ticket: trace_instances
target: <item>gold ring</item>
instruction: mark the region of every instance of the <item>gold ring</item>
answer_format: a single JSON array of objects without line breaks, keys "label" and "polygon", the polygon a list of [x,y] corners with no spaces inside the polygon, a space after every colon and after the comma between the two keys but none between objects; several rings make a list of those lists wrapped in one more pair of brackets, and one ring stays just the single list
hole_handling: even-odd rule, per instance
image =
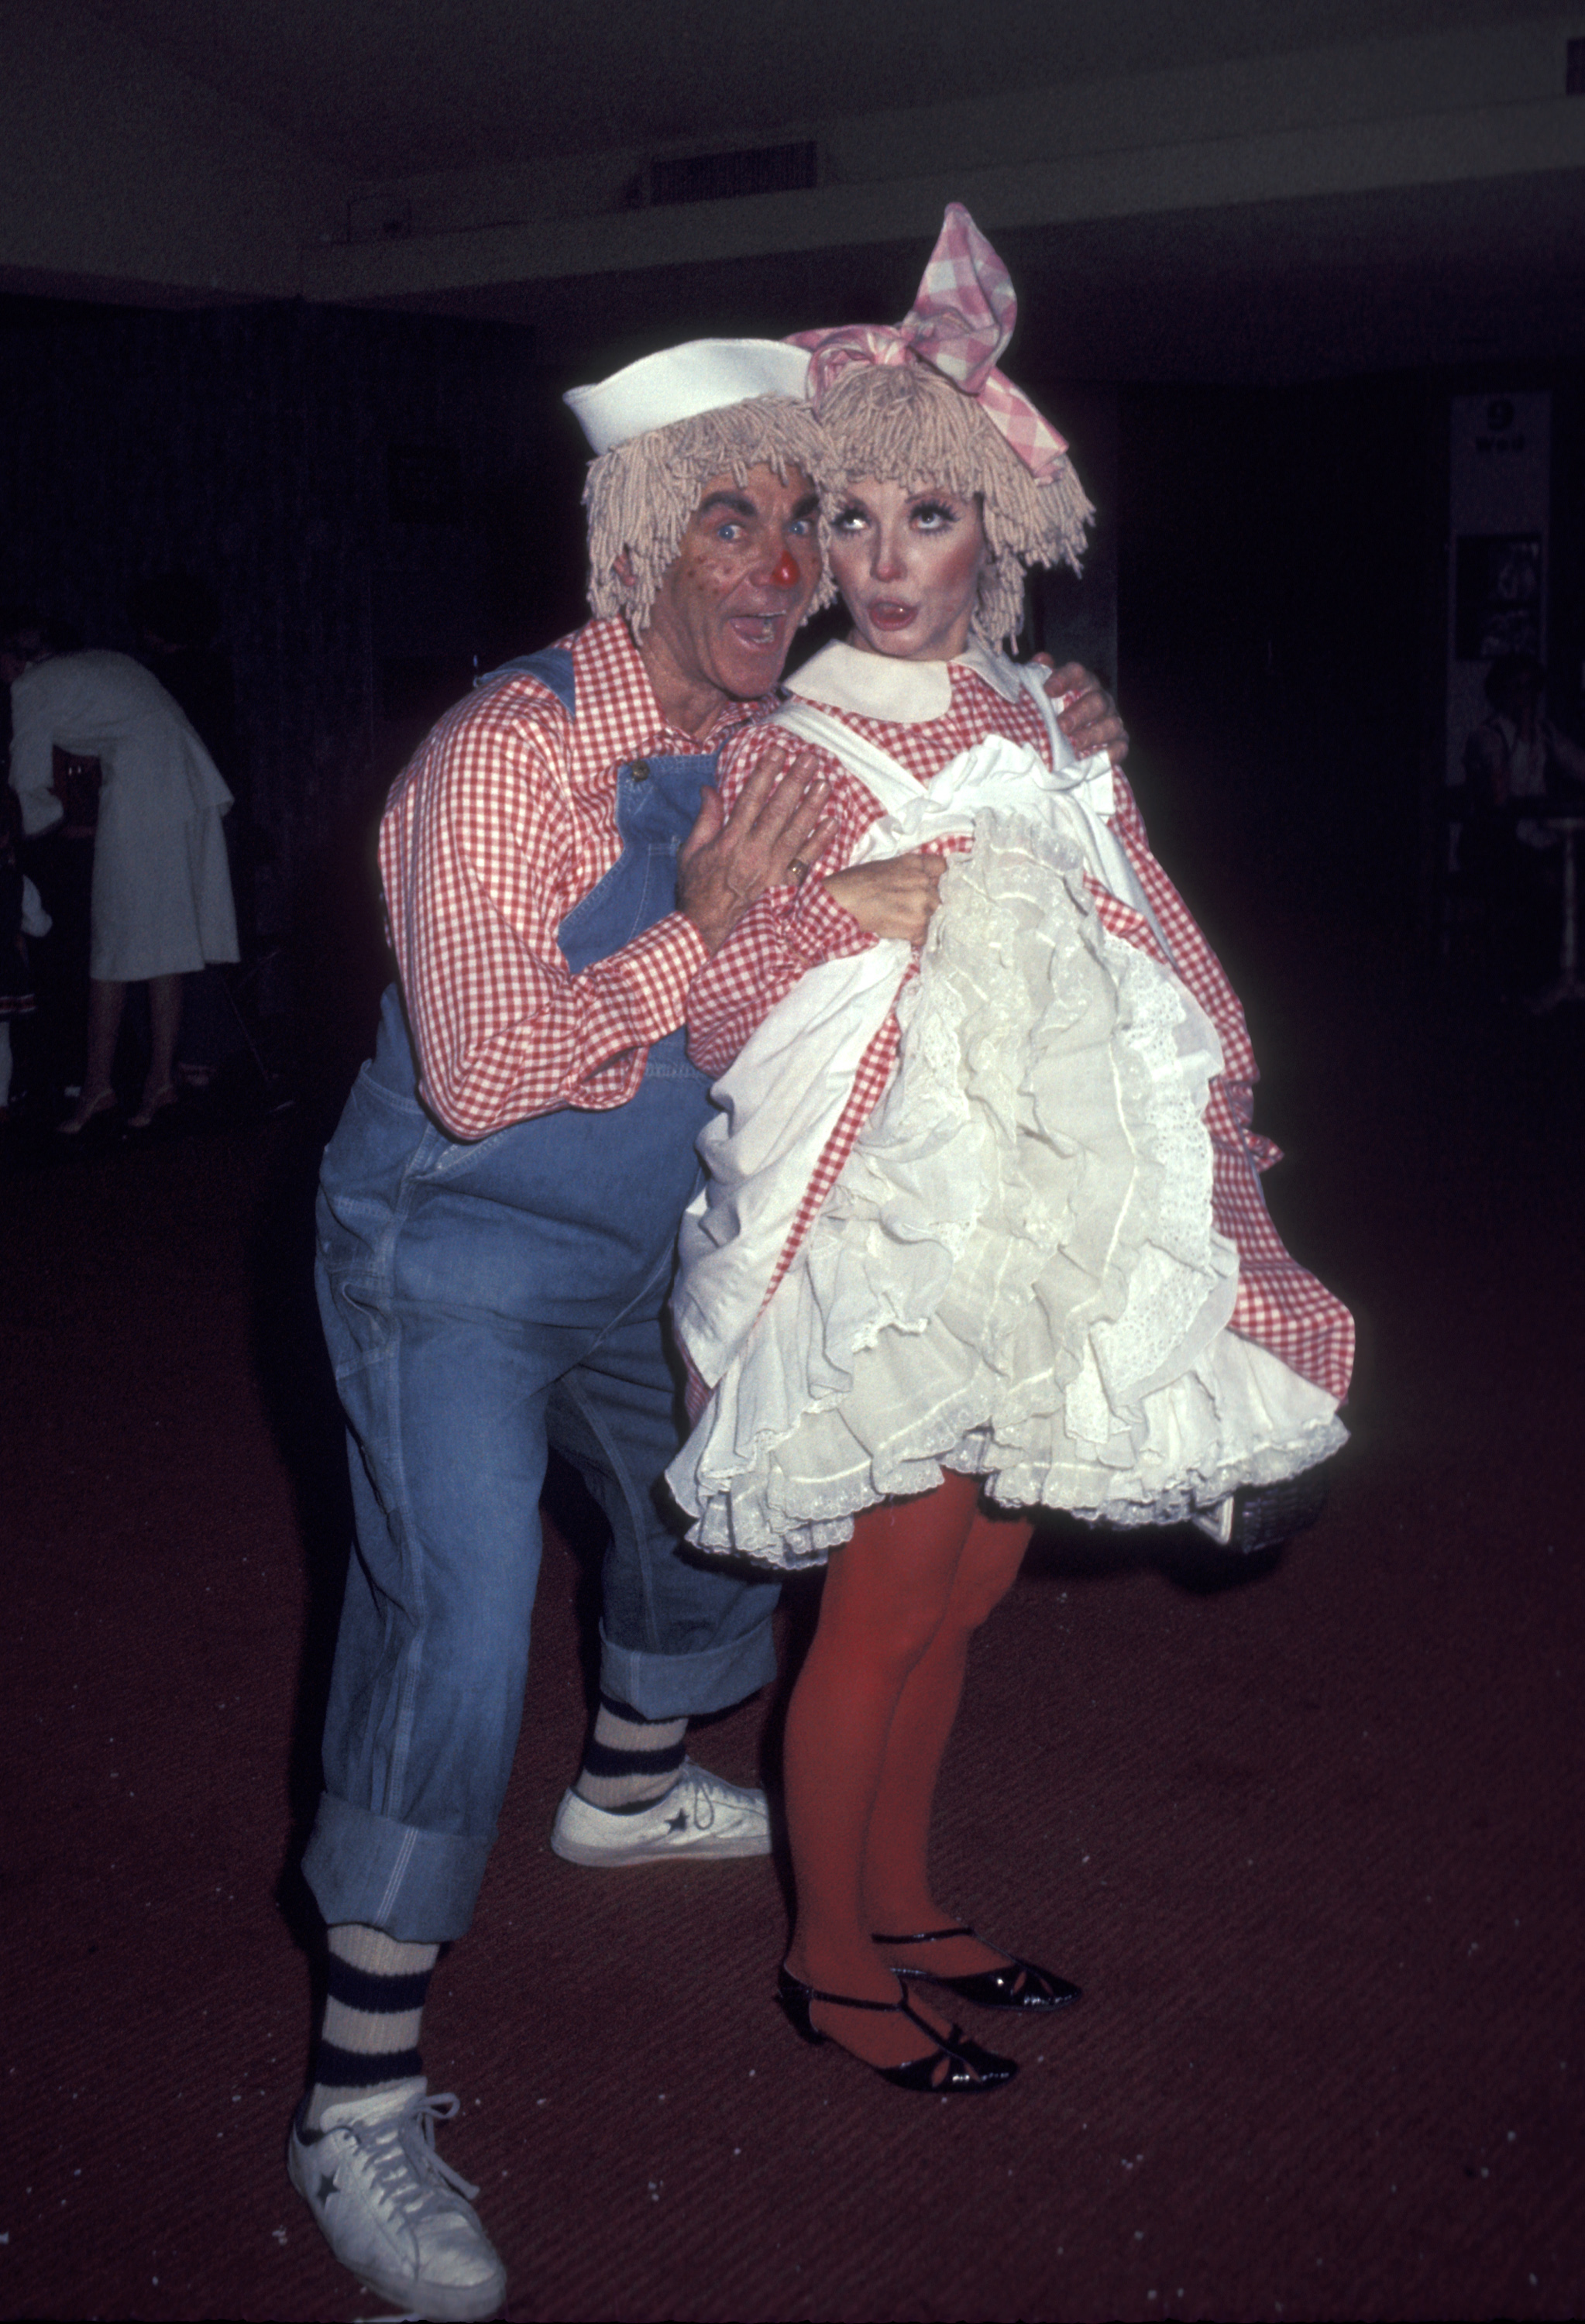
[{"label": "gold ring", "polygon": [[794,858],[790,863],[789,869],[794,877],[794,884],[801,884],[807,875],[810,867],[804,860]]}]

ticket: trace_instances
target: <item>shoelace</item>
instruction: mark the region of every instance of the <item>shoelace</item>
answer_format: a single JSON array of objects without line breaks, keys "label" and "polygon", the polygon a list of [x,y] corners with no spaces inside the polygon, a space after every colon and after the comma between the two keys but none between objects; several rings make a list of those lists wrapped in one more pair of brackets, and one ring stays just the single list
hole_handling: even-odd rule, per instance
[{"label": "shoelace", "polygon": [[378,2200],[411,2219],[441,2200],[447,2190],[472,2203],[481,2190],[441,2158],[435,2145],[435,2122],[450,2119],[460,2111],[460,2101],[454,2093],[427,2094],[393,2120],[374,2126],[356,2123],[346,2126],[354,2132],[366,2157],[373,2193]]},{"label": "shoelace", "polygon": [[688,1770],[696,1824],[698,1829],[708,1829],[714,1821],[718,1804],[725,1808],[733,1804],[733,1787],[726,1785],[723,1779],[713,1778],[707,1771],[697,1767],[690,1762]]}]

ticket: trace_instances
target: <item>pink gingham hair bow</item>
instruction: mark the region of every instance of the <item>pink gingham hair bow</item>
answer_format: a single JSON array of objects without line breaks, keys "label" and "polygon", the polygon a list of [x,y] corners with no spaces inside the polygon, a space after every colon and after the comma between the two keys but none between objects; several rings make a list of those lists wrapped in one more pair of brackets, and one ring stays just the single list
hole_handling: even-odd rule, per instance
[{"label": "pink gingham hair bow", "polygon": [[912,309],[898,327],[857,325],[793,335],[791,343],[812,350],[808,390],[816,408],[842,375],[855,364],[926,362],[980,406],[1038,482],[1048,482],[1062,466],[1068,446],[1029,401],[994,364],[1014,333],[1018,304],[1007,270],[963,204],[951,203]]}]

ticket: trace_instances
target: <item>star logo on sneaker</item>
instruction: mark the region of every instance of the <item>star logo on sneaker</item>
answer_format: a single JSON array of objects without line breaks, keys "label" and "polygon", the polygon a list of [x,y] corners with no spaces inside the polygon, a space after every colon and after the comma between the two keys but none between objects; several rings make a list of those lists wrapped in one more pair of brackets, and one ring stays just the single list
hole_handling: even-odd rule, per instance
[{"label": "star logo on sneaker", "polygon": [[676,1833],[687,1830],[689,1822],[689,1816],[687,1809],[680,1809],[672,1818],[667,1820],[667,1829]]},{"label": "star logo on sneaker", "polygon": [[[336,2257],[363,2284],[406,2315],[449,2319],[456,2324],[498,2315],[506,2290],[506,2273],[471,2206],[479,2191],[439,2155],[435,2142],[435,2124],[453,2120],[461,2109],[454,2093],[430,2094],[421,2074],[345,2099],[327,2109],[324,2126],[313,2134],[294,2126],[288,2145],[288,2172]],[[332,2139],[333,2165],[311,2155],[309,2141]]]}]

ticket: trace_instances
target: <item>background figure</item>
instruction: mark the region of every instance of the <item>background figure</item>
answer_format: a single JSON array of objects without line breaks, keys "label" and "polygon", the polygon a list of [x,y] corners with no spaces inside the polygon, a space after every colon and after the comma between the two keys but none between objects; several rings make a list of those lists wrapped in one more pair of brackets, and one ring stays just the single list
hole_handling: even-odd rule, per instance
[{"label": "background figure", "polygon": [[232,797],[202,742],[178,703],[141,664],[123,654],[96,650],[56,652],[39,626],[15,626],[0,642],[0,674],[12,687],[13,735],[10,777],[28,834],[44,832],[63,819],[64,807],[54,788],[54,752],[97,758],[103,773],[90,901],[89,1002],[86,1062],[78,1105],[61,1129],[73,1135],[115,1102],[112,1074],[127,982],[148,982],[152,1050],[140,1105],[131,1122],[141,1129],[175,1098],[174,1063],[185,973],[238,957],[234,906],[221,823]]},{"label": "background figure", "polygon": [[1484,685],[1490,713],[1469,735],[1462,760],[1470,799],[1469,816],[1461,838],[1458,864],[1468,883],[1487,902],[1497,963],[1505,980],[1521,988],[1537,982],[1555,965],[1558,836],[1546,826],[1545,816],[1579,799],[1574,787],[1585,782],[1585,752],[1557,730],[1543,711],[1547,671],[1534,656],[1514,653],[1493,660]]},{"label": "background figure", "polygon": [[[51,925],[48,939],[41,943],[33,965],[38,1007],[34,1094],[48,1093],[55,1100],[81,1089],[86,1046],[90,952],[90,900],[96,832],[102,773],[97,759],[52,751],[52,788],[62,807],[62,820],[41,836],[24,838],[20,859],[23,870],[36,883]],[[22,813],[15,792],[7,786],[6,798]]]},{"label": "background figure", "polygon": [[[97,760],[55,751],[51,785],[62,809],[61,818],[41,834],[26,831],[14,790],[5,785],[5,797],[18,806],[18,859],[24,875],[35,884],[51,927],[49,935],[32,946],[30,963],[37,1007],[28,1024],[28,1075],[31,1098],[58,1113],[63,1093],[75,1097],[81,1084],[86,1038],[89,949],[89,897],[101,774]],[[80,634],[64,623],[46,620],[28,606],[8,604],[0,609],[0,640],[17,634],[61,652],[75,650],[84,643]],[[5,724],[8,766],[12,706],[7,687],[0,710]]]},{"label": "background figure", "polygon": [[20,808],[15,795],[8,789],[0,794],[0,1127],[8,1121],[14,1067],[11,1028],[14,1019],[32,1014],[36,1005],[28,941],[48,936],[51,924],[34,882],[23,875],[19,860],[22,832]]},{"label": "background figure", "polygon": [[[215,595],[205,582],[190,575],[174,572],[142,583],[128,599],[128,613],[137,634],[137,654],[180,706],[212,759],[235,802],[224,827],[242,954],[252,961],[256,934],[253,879],[254,846],[251,784],[238,727],[234,672],[228,657],[217,641],[221,618]],[[224,977],[212,964],[190,978],[185,990],[177,1079],[185,1087],[204,1088],[239,1044],[236,1021]]]}]

